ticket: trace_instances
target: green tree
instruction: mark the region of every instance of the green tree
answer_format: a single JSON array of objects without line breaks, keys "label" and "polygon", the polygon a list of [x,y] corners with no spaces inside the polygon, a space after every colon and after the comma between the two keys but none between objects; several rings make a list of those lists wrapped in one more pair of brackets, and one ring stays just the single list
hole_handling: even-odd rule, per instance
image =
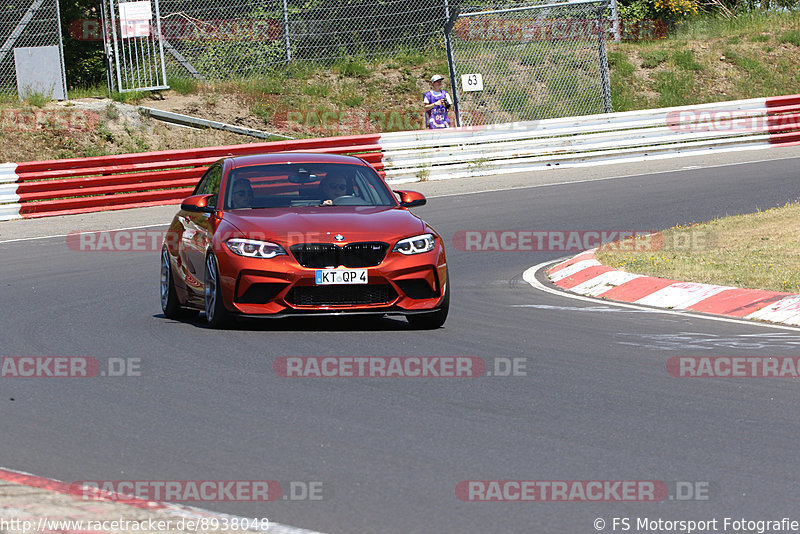
[{"label": "green tree", "polygon": [[62,33],[66,76],[68,88],[85,87],[106,83],[105,53],[103,48],[99,0],[60,0],[60,6]]}]

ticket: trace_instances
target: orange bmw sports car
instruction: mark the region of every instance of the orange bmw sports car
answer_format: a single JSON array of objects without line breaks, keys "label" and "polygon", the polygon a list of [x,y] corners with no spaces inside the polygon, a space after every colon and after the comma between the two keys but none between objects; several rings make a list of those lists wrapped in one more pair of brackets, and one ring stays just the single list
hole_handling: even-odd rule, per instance
[{"label": "orange bmw sports car", "polygon": [[370,165],[356,157],[314,154],[286,153],[235,157],[216,161],[204,174],[190,198],[185,199],[167,232],[161,254],[161,304],[165,317],[175,318],[183,307],[203,311],[211,327],[222,327],[236,316],[274,317],[292,315],[345,315],[350,314],[405,315],[413,328],[439,328],[447,318],[450,292],[444,245],[436,231],[407,209],[427,202],[422,194],[408,191],[392,191]]}]

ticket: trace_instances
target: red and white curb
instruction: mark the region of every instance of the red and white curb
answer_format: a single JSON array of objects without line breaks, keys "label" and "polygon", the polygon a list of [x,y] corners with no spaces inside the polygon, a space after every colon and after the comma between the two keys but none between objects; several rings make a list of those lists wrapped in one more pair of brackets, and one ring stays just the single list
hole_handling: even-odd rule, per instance
[{"label": "red and white curb", "polygon": [[800,295],[788,293],[690,282],[684,282],[624,272],[602,264],[595,257],[595,248],[553,266],[546,273],[554,284],[562,289],[585,296],[667,309],[692,311],[743,319],[751,319],[796,326],[800,325]]},{"label": "red and white curb", "polygon": [[[112,492],[95,490],[91,488],[83,488],[80,498],[75,496],[76,486],[72,484],[15,470],[0,468],[0,487],[5,482],[42,490],[48,492],[72,496],[74,501],[67,511],[63,505],[58,507],[61,513],[72,518],[80,517],[79,512],[95,515],[101,513],[117,518],[119,514],[114,515],[111,510],[104,510],[93,504],[112,503],[116,505],[145,511],[161,513],[194,520],[209,519],[227,519],[230,524],[235,518],[237,524],[244,524],[245,518],[205,510],[195,507],[121,496]],[[323,534],[319,532],[284,525],[270,521],[267,530],[255,526],[245,530],[270,534]],[[9,512],[17,516],[25,509],[35,507],[16,504],[10,510],[0,502],[0,517],[5,516],[4,512]],[[90,531],[60,531],[56,534],[85,534]],[[96,493],[87,501],[83,501],[83,494]],[[52,514],[46,519],[57,520],[57,514]],[[31,502],[36,501],[37,497],[31,494]],[[103,531],[92,531],[98,534],[103,534]],[[89,521],[88,517],[83,521]]]}]

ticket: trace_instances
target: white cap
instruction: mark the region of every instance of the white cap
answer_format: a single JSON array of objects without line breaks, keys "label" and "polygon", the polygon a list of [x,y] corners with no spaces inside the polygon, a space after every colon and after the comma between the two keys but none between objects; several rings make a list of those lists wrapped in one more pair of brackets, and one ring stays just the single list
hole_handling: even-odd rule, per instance
[{"label": "white cap", "polygon": [[440,80],[442,80],[445,78],[437,73],[436,75],[432,76],[431,81],[431,83],[434,83]]}]

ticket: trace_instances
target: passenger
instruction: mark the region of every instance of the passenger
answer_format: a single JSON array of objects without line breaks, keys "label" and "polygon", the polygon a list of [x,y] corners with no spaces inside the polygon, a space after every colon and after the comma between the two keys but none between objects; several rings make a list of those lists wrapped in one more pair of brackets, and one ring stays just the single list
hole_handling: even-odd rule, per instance
[{"label": "passenger", "polygon": [[243,208],[248,208],[253,207],[254,195],[251,182],[245,178],[239,178],[234,183],[232,193],[231,207],[234,209]]}]

